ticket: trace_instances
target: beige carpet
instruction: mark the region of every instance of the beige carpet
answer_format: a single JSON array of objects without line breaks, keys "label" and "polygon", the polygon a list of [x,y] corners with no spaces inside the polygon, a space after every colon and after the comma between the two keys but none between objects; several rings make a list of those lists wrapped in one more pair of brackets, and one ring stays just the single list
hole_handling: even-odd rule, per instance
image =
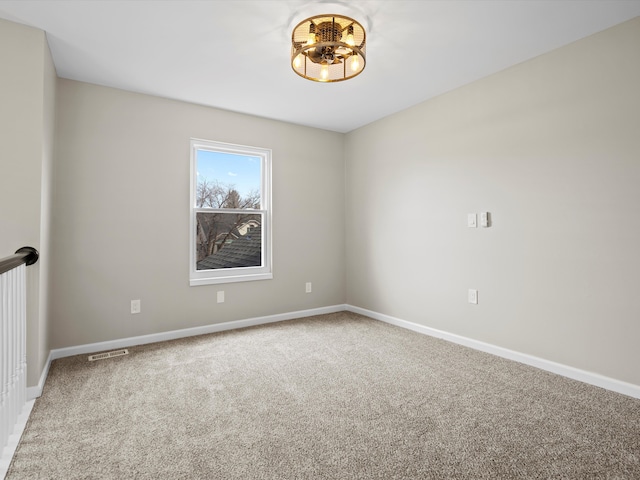
[{"label": "beige carpet", "polygon": [[128,356],[88,363],[85,355],[53,361],[42,398],[38,399],[7,476],[8,480],[29,479],[382,479],[505,478],[640,479],[640,401],[350,313],[338,313],[133,348]]}]

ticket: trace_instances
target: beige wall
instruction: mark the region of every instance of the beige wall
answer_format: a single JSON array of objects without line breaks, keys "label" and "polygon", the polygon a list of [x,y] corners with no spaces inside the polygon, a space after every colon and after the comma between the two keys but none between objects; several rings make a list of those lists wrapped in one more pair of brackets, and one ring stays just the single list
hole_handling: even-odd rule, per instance
[{"label": "beige wall", "polygon": [[[344,303],[344,192],[343,135],[225,111],[66,80],[58,80],[58,146],[55,175],[52,271],[55,279],[51,287],[53,320],[51,334],[53,348],[72,346]],[[268,148],[273,150],[273,280],[189,287],[189,137]],[[131,299],[141,299],[142,314],[130,315]],[[225,290],[225,304],[216,304],[217,290]],[[305,294],[306,281],[313,282],[313,293]]]},{"label": "beige wall", "polygon": [[29,386],[37,383],[49,350],[47,338],[48,317],[47,296],[48,261],[49,257],[48,244],[49,205],[51,163],[54,149],[53,121],[56,76],[44,32],[0,19],[0,106],[0,163],[2,173],[0,177],[0,257],[11,255],[19,248],[26,245],[32,246],[41,252],[41,260],[27,269],[27,345],[28,380]]},{"label": "beige wall", "polygon": [[[347,302],[363,308],[639,385],[640,366],[640,303],[638,297],[640,262],[640,105],[640,17],[444,95],[350,133],[346,138],[347,180]],[[466,227],[466,213],[490,211],[494,224],[488,229]],[[467,289],[479,289],[479,305],[467,304]]]}]

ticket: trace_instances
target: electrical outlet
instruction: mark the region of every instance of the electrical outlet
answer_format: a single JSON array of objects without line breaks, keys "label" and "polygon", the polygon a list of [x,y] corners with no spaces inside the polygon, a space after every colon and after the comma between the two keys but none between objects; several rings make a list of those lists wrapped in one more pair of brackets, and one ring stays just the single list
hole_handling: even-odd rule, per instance
[{"label": "electrical outlet", "polygon": [[307,293],[311,293],[312,291],[312,284],[311,282],[307,282],[305,286],[305,292]]},{"label": "electrical outlet", "polygon": [[225,299],[225,296],[224,291],[217,291],[217,303],[224,303]]},{"label": "electrical outlet", "polygon": [[131,300],[131,314],[137,314],[141,313],[141,303],[140,299],[135,299],[137,300]]},{"label": "electrical outlet", "polygon": [[481,227],[486,228],[490,226],[489,212],[481,212],[480,215],[480,223]]},{"label": "electrical outlet", "polygon": [[474,289],[469,289],[468,292],[468,302],[472,304],[477,304],[478,302],[478,291]]}]

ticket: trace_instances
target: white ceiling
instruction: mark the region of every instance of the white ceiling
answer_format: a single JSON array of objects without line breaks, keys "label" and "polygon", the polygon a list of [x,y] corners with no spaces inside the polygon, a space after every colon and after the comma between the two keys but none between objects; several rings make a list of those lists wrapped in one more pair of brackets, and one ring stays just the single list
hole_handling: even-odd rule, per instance
[{"label": "white ceiling", "polygon": [[[345,133],[395,112],[639,15],[640,0],[480,0],[346,1],[254,0],[163,0],[66,0],[14,1],[0,0],[0,17],[45,30],[59,77],[67,78],[211,106]],[[367,66],[360,76],[344,82],[322,84],[302,79],[293,72],[289,61],[291,28],[308,16],[326,13],[348,14],[368,26]]]}]

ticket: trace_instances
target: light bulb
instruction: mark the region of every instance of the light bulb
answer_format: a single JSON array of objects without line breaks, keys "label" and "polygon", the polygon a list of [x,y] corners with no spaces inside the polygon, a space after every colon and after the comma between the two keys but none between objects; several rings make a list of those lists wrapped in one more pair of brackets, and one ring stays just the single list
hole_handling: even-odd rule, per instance
[{"label": "light bulb", "polygon": [[356,54],[355,54],[351,57],[350,64],[351,70],[354,71],[354,72],[359,70],[360,66],[359,56]]},{"label": "light bulb", "polygon": [[354,33],[354,31],[353,26],[349,26],[348,31],[348,32],[345,43],[349,45],[351,47],[355,46]]},{"label": "light bulb", "polygon": [[295,58],[293,63],[294,67],[296,70],[299,69],[302,63],[302,58],[301,60],[302,55],[300,54],[298,54]]},{"label": "light bulb", "polygon": [[309,27],[309,33],[308,38],[306,44],[308,45],[312,45],[316,43],[316,35],[315,26],[312,22]]},{"label": "light bulb", "polygon": [[327,80],[329,75],[329,70],[328,65],[324,64],[326,65],[322,65],[321,72],[321,79],[323,80]]}]

